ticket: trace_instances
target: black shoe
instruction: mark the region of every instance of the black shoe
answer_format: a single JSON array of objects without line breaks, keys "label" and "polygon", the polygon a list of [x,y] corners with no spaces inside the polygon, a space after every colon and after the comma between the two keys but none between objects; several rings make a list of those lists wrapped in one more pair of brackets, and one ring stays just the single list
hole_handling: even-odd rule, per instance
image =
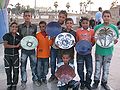
[{"label": "black shoe", "polygon": [[110,90],[110,87],[106,84],[108,83],[101,83],[101,86],[106,90]]},{"label": "black shoe", "polygon": [[12,90],[17,90],[17,86],[12,86]]},{"label": "black shoe", "polygon": [[42,82],[45,84],[47,84],[47,80],[46,79],[42,79]]},{"label": "black shoe", "polygon": [[7,89],[8,90],[12,90],[12,86],[8,86]]},{"label": "black shoe", "polygon": [[86,85],[85,85],[88,90],[92,90],[91,86],[88,84]]},{"label": "black shoe", "polygon": [[85,88],[85,84],[83,82],[82,84],[81,82],[80,89],[84,89]]},{"label": "black shoe", "polygon": [[98,83],[93,83],[92,88],[93,89],[97,89],[98,87]]},{"label": "black shoe", "polygon": [[57,77],[54,76],[51,76],[48,81],[49,82],[55,81],[53,80]]}]

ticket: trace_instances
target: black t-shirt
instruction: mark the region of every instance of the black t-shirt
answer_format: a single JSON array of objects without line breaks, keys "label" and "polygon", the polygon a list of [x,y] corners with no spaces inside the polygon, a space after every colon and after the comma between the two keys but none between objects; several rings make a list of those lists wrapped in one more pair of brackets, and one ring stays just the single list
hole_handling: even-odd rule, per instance
[{"label": "black t-shirt", "polygon": [[[22,37],[17,34],[16,34],[15,38],[12,34],[13,33],[7,33],[3,36],[3,40],[8,42],[8,44],[13,45],[18,45],[20,42],[22,38]],[[5,48],[4,50],[4,54],[9,55],[14,55],[18,54],[18,52],[19,48]]]}]

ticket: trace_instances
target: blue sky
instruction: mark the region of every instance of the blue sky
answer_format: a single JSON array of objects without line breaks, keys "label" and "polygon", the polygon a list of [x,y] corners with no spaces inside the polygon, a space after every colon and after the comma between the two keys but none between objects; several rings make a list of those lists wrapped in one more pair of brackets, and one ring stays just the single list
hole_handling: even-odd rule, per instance
[{"label": "blue sky", "polygon": [[[53,7],[55,1],[59,2],[58,3],[58,9],[66,9],[66,3],[69,2],[71,7],[70,6],[70,10],[79,11],[80,5],[79,4],[81,1],[84,2],[88,0],[36,0],[37,3],[37,7],[52,7],[52,9],[54,9],[54,5]],[[103,10],[109,9],[112,1],[116,1],[114,0],[90,0],[95,4],[91,5],[91,10],[95,10],[94,11],[98,9],[98,7],[103,7]],[[27,5],[31,5],[29,6],[34,7],[34,2],[35,0],[10,0],[10,4],[15,4],[19,2],[20,4]],[[90,10],[90,7],[88,7],[88,10]],[[120,4],[120,2],[117,3]]]}]

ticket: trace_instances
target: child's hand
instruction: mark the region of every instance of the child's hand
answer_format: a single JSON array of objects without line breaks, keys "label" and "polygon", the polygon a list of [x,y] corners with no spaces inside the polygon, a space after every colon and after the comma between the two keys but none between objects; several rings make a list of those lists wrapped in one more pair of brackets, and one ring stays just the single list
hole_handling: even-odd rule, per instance
[{"label": "child's hand", "polygon": [[116,38],[114,41],[114,43],[115,45],[118,41]]},{"label": "child's hand", "polygon": [[15,48],[19,48],[20,46],[20,44],[19,44],[15,46]]}]

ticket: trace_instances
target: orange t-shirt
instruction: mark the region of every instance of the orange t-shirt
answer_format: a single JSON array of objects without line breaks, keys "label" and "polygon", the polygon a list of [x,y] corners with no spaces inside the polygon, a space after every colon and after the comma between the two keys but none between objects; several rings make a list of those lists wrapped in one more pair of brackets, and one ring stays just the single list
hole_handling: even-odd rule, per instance
[{"label": "orange t-shirt", "polygon": [[50,46],[52,45],[53,41],[51,39],[49,40],[48,36],[44,36],[41,32],[38,32],[36,35],[37,40],[38,40],[37,53],[37,58],[49,58],[50,54]]},{"label": "orange t-shirt", "polygon": [[94,30],[92,29],[85,30],[82,28],[78,28],[76,32],[76,39],[77,41],[82,40],[86,40],[90,42],[92,42],[93,46],[95,42],[94,35]]}]

